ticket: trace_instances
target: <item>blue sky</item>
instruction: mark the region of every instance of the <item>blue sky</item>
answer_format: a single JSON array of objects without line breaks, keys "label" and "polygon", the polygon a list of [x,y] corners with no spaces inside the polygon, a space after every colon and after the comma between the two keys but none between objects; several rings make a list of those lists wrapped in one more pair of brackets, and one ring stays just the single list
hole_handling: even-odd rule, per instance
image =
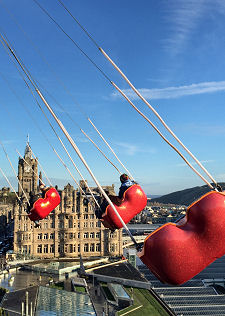
[{"label": "blue sky", "polygon": [[[225,127],[224,119],[225,115],[225,55],[225,6],[224,1],[215,0],[193,1],[194,0],[146,1],[139,2],[130,0],[108,2],[104,1],[79,0],[75,2],[64,0],[65,5],[123,71],[129,79],[159,113],[170,127],[188,148],[195,155],[218,182],[225,181],[224,147]],[[119,184],[117,171],[101,156],[80,131],[79,126],[91,137],[113,162],[119,165],[88,122],[86,116],[90,117],[138,182],[142,185],[147,194],[164,194],[191,187],[205,184],[159,136],[143,118],[139,116],[104,77],[40,9],[34,1],[22,0],[0,0],[0,29],[6,36],[37,82],[50,104],[73,138],[95,175],[102,185],[115,183],[117,189]],[[65,161],[77,180],[79,176],[74,169],[31,94],[25,85],[12,61],[1,45],[0,50],[1,67],[0,72],[0,131],[1,139],[13,164],[17,170],[18,158],[15,148],[24,153],[28,133],[32,149],[37,156],[49,178],[61,187],[68,182],[75,184],[36,125],[40,127],[53,146]],[[41,4],[85,52],[130,98],[172,142],[172,137],[168,134],[144,103],[137,98],[128,85],[82,31],[58,2],[39,0]],[[92,186],[92,180],[49,114],[49,118],[68,148],[77,165]],[[1,167],[15,186],[13,172],[2,150],[0,150]],[[7,184],[0,174],[0,187]],[[67,112],[72,117],[73,121],[68,117]]]}]

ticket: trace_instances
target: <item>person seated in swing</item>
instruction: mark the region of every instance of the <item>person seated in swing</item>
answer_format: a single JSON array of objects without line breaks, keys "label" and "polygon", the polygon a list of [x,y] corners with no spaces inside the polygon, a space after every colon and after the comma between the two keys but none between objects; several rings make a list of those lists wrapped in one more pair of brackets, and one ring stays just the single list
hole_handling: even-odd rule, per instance
[{"label": "person seated in swing", "polygon": [[48,187],[47,187],[41,182],[40,181],[39,186],[40,192],[36,194],[35,195],[34,191],[31,191],[29,195],[29,204],[27,208],[27,213],[29,214],[31,210],[32,209],[35,202],[40,198],[45,198],[45,195],[46,191],[50,188]]},{"label": "person seated in swing", "polygon": [[[132,180],[131,180],[127,174],[122,174],[120,177],[121,187],[120,185],[118,196],[113,195],[109,194],[109,190],[105,190],[105,192],[108,196],[114,205],[119,206],[122,204],[123,200],[123,196],[126,190],[133,185],[137,183]],[[108,205],[109,204],[107,200],[103,197],[103,200],[101,204],[100,205],[100,209],[97,209],[95,212],[97,218],[101,220],[102,216],[106,210],[106,208]]]}]

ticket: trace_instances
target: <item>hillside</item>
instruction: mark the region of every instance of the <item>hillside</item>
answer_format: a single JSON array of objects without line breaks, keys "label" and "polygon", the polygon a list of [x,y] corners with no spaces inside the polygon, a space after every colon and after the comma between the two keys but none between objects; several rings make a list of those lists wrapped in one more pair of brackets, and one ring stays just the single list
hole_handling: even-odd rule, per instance
[{"label": "hillside", "polygon": [[[199,198],[206,193],[210,191],[210,188],[206,185],[202,186],[199,186],[179,191],[174,192],[157,198],[152,199],[151,202],[156,202],[168,204],[189,205],[194,201]],[[219,183],[223,189],[224,191],[225,189],[225,183]]]}]

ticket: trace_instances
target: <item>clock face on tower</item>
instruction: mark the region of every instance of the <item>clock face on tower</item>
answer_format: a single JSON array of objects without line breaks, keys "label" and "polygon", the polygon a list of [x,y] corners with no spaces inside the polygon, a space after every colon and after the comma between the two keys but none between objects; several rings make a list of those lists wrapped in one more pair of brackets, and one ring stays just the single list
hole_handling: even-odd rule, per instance
[{"label": "clock face on tower", "polygon": [[26,173],[30,172],[31,168],[30,166],[26,165],[25,164],[24,170]]}]

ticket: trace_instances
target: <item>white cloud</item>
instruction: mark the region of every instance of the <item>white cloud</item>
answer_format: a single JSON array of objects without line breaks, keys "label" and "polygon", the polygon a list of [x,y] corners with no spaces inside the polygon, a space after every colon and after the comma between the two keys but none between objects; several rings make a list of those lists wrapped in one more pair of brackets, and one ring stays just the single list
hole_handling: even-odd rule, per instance
[{"label": "white cloud", "polygon": [[181,129],[186,130],[184,131],[189,131],[189,133],[193,134],[197,133],[199,135],[208,136],[212,136],[225,135],[225,126],[223,125],[218,125],[208,124],[201,122],[196,123],[182,124]]},{"label": "white cloud", "polygon": [[154,148],[141,148],[138,146],[133,144],[121,142],[116,142],[116,145],[120,146],[126,153],[127,154],[131,156],[135,155],[136,154],[141,152],[142,153],[149,153],[153,154],[157,152],[156,151]]},{"label": "white cloud", "polygon": [[[171,99],[178,98],[184,96],[200,94],[213,93],[220,91],[225,91],[225,81],[213,81],[211,82],[205,82],[194,84],[175,87],[169,87],[160,89],[156,88],[157,89],[152,89],[142,88],[138,89],[141,94],[147,99]],[[134,100],[139,98],[134,92],[132,89],[124,89],[123,91],[130,99]],[[116,97],[120,96],[119,92],[113,92],[112,97]]]},{"label": "white cloud", "polygon": [[165,49],[169,50],[171,53],[176,54],[184,48],[186,43],[189,39],[199,23],[200,19],[205,13],[205,11],[210,3],[210,1],[204,0],[194,1],[196,0],[182,0],[178,1],[171,1],[169,6],[167,12],[165,12],[166,20],[168,24],[168,28],[171,34],[170,36],[166,38],[163,42]]},{"label": "white cloud", "polygon": [[216,177],[218,181],[223,182],[225,182],[225,174],[218,174]]},{"label": "white cloud", "polygon": [[[213,160],[203,160],[199,162],[204,166],[206,164],[214,162]],[[183,163],[177,164],[178,167],[184,167],[188,166],[185,162]],[[191,165],[195,166],[198,165],[196,162],[191,162]]]}]

